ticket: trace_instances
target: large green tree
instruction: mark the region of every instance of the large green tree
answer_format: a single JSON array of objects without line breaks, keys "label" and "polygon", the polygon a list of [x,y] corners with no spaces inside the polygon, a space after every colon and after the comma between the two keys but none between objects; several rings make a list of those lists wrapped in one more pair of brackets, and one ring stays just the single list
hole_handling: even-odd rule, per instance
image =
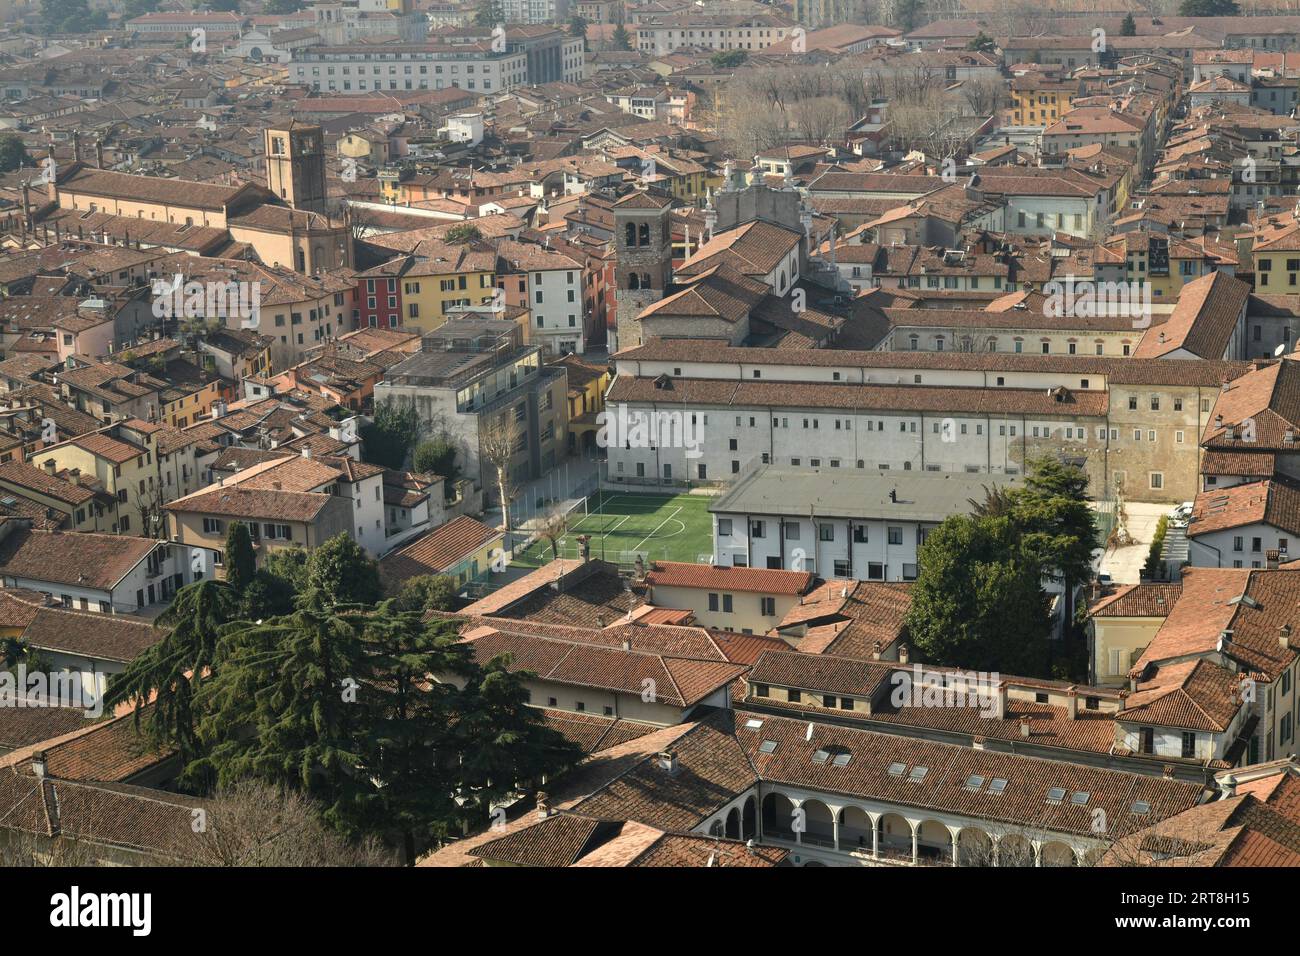
[{"label": "large green tree", "polygon": [[449,611],[454,609],[457,590],[455,578],[445,575],[416,575],[401,582],[392,598],[395,608],[402,610],[426,611],[430,610]]},{"label": "large green tree", "polygon": [[265,561],[265,569],[270,573],[288,582],[295,592],[305,591],[308,585],[308,573],[311,556],[307,550],[299,547],[289,547],[270,550]]},{"label": "large green tree", "polygon": [[132,661],[109,684],[105,702],[110,709],[123,701],[135,703],[135,723],[152,748],[177,747],[183,769],[183,779],[191,786],[201,786],[205,780],[195,763],[204,752],[197,730],[197,716],[194,699],[206,680],[212,679],[222,627],[237,618],[240,600],[227,583],[204,579],[180,589],[170,605],[156,620],[156,627],[164,633],[160,640]]},{"label": "large green tree", "polygon": [[1240,12],[1238,4],[1233,0],[1182,0],[1178,12],[1179,16],[1196,17],[1203,17],[1238,16]]},{"label": "large green tree", "polygon": [[361,427],[361,435],[366,461],[396,470],[403,468],[410,450],[416,445],[422,429],[418,413],[413,403],[398,403],[390,398],[377,403],[372,422]]},{"label": "large green tree", "polygon": [[41,0],[40,15],[42,26],[50,33],[85,33],[103,29],[107,24],[107,14],[103,11],[92,11],[87,0]]},{"label": "large green tree", "polygon": [[928,663],[1022,675],[1040,675],[1046,666],[1050,625],[1039,565],[1021,554],[1019,531],[1010,517],[951,516],[929,534],[918,556],[920,567],[906,619],[907,630],[920,658]]},{"label": "large green tree", "polygon": [[447,478],[455,477],[458,470],[456,463],[457,450],[455,444],[443,436],[422,443],[416,448],[413,458],[413,467],[416,472],[432,474]]},{"label": "large green tree", "polygon": [[31,161],[21,137],[13,133],[4,133],[0,138],[0,172],[10,172],[26,165],[31,165]]},{"label": "large green tree", "polygon": [[491,805],[510,796],[517,788],[535,786],[546,776],[576,762],[582,754],[575,746],[541,720],[540,712],[528,705],[527,679],[536,675],[524,670],[511,671],[509,656],[499,656],[482,665],[469,680],[461,693],[455,730],[459,757],[457,790],[464,802],[460,811],[467,824],[481,823],[489,813]]},{"label": "large green tree", "polygon": [[312,554],[307,576],[307,590],[304,597],[322,606],[372,605],[382,599],[383,592],[377,565],[347,532],[341,532],[328,540]]},{"label": "large green tree", "polygon": [[361,697],[368,668],[361,633],[354,623],[328,609],[302,607],[290,615],[230,629],[219,641],[219,669],[195,697],[201,715],[196,727],[206,750],[196,767],[223,787],[250,778],[296,789],[321,803],[325,820],[346,834],[355,836],[371,808],[375,787],[365,773],[360,745],[367,718]]},{"label": "large green tree", "polygon": [[428,624],[421,621],[422,610],[401,610],[390,600],[359,622],[364,637],[371,677],[382,677],[383,692],[374,694],[362,748],[365,771],[383,784],[370,808],[374,828],[397,830],[405,862],[414,863],[418,845],[448,836],[461,811],[455,799],[458,791],[458,760],[447,759],[456,752],[449,739],[459,721],[458,706],[462,696],[455,683],[428,679],[430,674],[470,679],[475,670],[467,645],[459,642],[454,623],[442,620]]}]

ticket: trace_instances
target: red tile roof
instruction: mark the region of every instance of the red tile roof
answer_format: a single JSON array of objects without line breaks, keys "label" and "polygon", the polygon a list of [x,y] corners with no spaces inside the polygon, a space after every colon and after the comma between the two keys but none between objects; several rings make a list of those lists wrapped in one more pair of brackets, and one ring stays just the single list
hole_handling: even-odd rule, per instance
[{"label": "red tile roof", "polygon": [[809,572],[757,568],[723,567],[680,562],[656,561],[646,575],[646,582],[653,586],[676,587],[715,591],[739,591],[773,595],[796,596],[809,592],[815,576]]}]

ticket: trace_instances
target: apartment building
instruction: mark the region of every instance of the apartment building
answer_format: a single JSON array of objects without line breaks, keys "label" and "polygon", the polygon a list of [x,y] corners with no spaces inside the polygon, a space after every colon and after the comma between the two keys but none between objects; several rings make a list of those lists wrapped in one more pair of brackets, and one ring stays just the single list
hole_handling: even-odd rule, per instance
[{"label": "apartment building", "polygon": [[528,340],[542,347],[548,356],[585,352],[586,325],[583,292],[583,264],[564,254],[532,244],[503,240],[497,244],[497,287],[503,290],[505,305],[526,307],[530,313]]},{"label": "apartment building", "polygon": [[95,521],[108,521],[111,533],[152,535],[161,530],[159,508],[169,498],[160,467],[157,441],[163,426],[134,419],[127,420],[41,448],[31,456],[31,463],[53,475],[76,477],[84,483],[89,478],[102,493],[86,505],[95,511]]},{"label": "apartment building", "polygon": [[[1074,460],[1089,474],[1098,495],[1117,487],[1131,500],[1186,501],[1200,488],[1200,435],[1212,420],[1223,385],[1251,371],[1244,362],[1134,361],[1093,356],[770,349],[711,346],[707,356],[691,341],[656,341],[618,353],[607,399],[610,421],[629,424],[609,445],[609,480],[644,485],[726,480],[756,464],[885,471],[1021,475],[1026,461],[1044,452]],[[665,441],[620,441],[637,421],[669,426]]]},{"label": "apartment building", "polygon": [[436,90],[457,88],[489,94],[508,92],[528,81],[528,60],[525,51],[496,51],[490,43],[429,43],[425,44],[352,44],[324,47],[312,47],[297,51],[287,68],[291,81],[321,92],[354,92],[404,90]]},{"label": "apartment building", "polygon": [[474,318],[453,319],[423,337],[421,351],[388,369],[385,379],[375,386],[375,402],[393,401],[414,404],[421,419],[435,434],[444,434],[457,444],[462,473],[492,494],[496,487],[495,469],[482,452],[484,435],[508,434],[514,451],[507,467],[515,483],[526,482],[553,468],[566,449],[567,407],[567,377],[562,366],[544,366],[541,346],[524,344],[521,330],[515,322]]},{"label": "apartment building", "polygon": [[786,40],[797,26],[794,22],[778,15],[743,15],[704,17],[694,14],[680,14],[659,18],[640,17],[636,25],[636,50],[661,56],[679,48],[703,48],[717,51],[734,49],[759,51]]},{"label": "apartment building", "polygon": [[751,567],[728,566],[719,559],[710,564],[696,564],[662,561],[652,563],[644,575],[647,601],[657,607],[689,609],[695,621],[702,626],[747,634],[767,634],[775,627],[814,590],[815,578],[812,569],[774,570],[758,564]]},{"label": "apartment building", "polygon": [[991,484],[988,477],[969,476],[964,473],[897,475],[827,465],[819,456],[805,469],[760,464],[744,474],[708,507],[713,516],[714,563],[726,567],[785,569],[837,578],[876,581],[909,581],[917,578],[919,552],[929,533],[947,517],[971,511],[971,500],[980,500],[990,488],[1012,489],[1020,486],[1019,478],[1005,478]]},{"label": "apartment building", "polygon": [[21,588],[45,594],[59,606],[108,614],[133,613],[151,606],[169,603],[176,590],[194,580],[188,554],[165,541],[127,535],[35,530],[29,521],[10,519],[0,525],[0,578],[8,588]]}]

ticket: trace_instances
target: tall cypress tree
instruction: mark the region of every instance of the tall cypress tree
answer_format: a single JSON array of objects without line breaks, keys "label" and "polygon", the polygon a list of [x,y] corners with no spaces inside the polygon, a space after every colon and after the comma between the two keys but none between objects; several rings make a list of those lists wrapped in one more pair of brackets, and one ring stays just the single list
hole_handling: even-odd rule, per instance
[{"label": "tall cypress tree", "polygon": [[240,521],[234,521],[229,526],[226,539],[225,554],[226,581],[235,592],[240,595],[252,580],[256,571],[256,559],[248,526]]}]

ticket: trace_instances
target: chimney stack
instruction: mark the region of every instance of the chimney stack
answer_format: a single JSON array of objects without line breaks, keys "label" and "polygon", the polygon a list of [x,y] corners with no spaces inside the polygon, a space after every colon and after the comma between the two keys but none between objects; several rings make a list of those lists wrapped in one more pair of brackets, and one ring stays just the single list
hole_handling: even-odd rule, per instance
[{"label": "chimney stack", "polygon": [[47,770],[46,756],[44,751],[37,751],[32,756],[32,769],[35,776],[39,779],[45,779]]},{"label": "chimney stack", "polygon": [[905,643],[900,643],[898,653],[898,659],[900,664],[908,664],[910,655],[908,645]]},{"label": "chimney stack", "polygon": [[56,474],[56,464],[55,460],[51,458],[44,461],[42,466],[48,475],[52,476]]},{"label": "chimney stack", "polygon": [[675,751],[666,751],[658,753],[658,761],[660,768],[670,774],[675,774],[678,769],[678,758]]},{"label": "chimney stack", "polygon": [[1075,720],[1078,716],[1078,692],[1076,688],[1072,687],[1067,692],[1067,712],[1070,720]]},{"label": "chimney stack", "polygon": [[1031,735],[1031,723],[1027,717],[1022,717],[1019,722],[1020,736],[1025,739],[1029,739]]},{"label": "chimney stack", "polygon": [[538,819],[546,819],[551,815],[552,811],[547,793],[539,790],[536,795],[536,811]]}]

